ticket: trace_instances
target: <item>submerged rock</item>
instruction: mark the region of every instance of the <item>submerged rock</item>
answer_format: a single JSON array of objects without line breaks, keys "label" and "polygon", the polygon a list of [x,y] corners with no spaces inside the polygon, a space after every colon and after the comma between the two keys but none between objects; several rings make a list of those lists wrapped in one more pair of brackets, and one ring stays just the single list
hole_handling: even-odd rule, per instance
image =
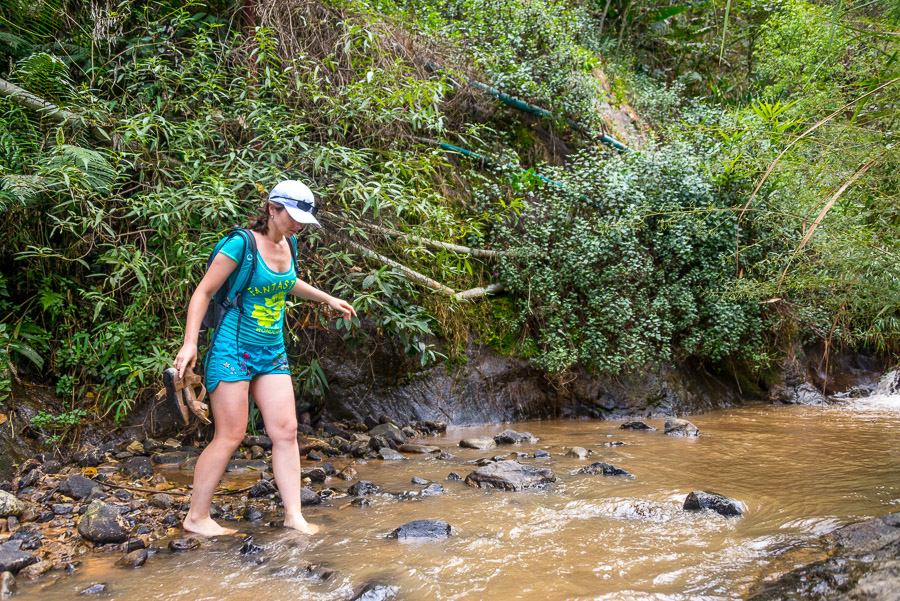
[{"label": "submerged rock", "polygon": [[665,434],[670,436],[695,437],[700,435],[699,429],[689,421],[681,419],[671,418],[666,421],[665,426]]},{"label": "submerged rock", "polygon": [[190,537],[189,538],[175,539],[169,542],[168,547],[171,550],[175,552],[181,552],[195,549],[201,546],[200,540]]},{"label": "submerged rock", "polygon": [[434,520],[415,520],[399,527],[386,536],[389,538],[395,538],[400,540],[413,539],[431,539],[446,538],[450,536],[452,528],[447,522]]},{"label": "submerged rock", "polygon": [[6,570],[0,576],[0,599],[7,599],[12,596],[16,589],[16,583],[14,575]]},{"label": "submerged rock", "polygon": [[535,459],[547,459],[551,458],[551,454],[548,451],[544,450],[536,450],[533,455]]},{"label": "submerged rock", "polygon": [[89,506],[87,510],[78,522],[77,531],[83,538],[99,544],[124,542],[127,537],[127,525],[121,515],[118,508],[102,501],[94,501]]},{"label": "submerged rock", "polygon": [[377,452],[379,457],[383,460],[387,461],[406,460],[406,457],[400,453],[388,447],[383,447],[385,448],[380,448]]},{"label": "submerged rock", "polygon": [[399,451],[415,454],[437,454],[441,452],[440,448],[435,446],[412,443],[406,443],[399,446]]},{"label": "submerged rock", "polygon": [[106,583],[97,583],[79,591],[78,595],[95,595],[107,592],[108,586]]},{"label": "submerged rock", "polygon": [[39,577],[53,569],[53,562],[44,560],[46,561],[39,561],[24,568],[18,573],[18,577],[32,580]]},{"label": "submerged rock", "polygon": [[495,443],[499,445],[506,444],[532,443],[537,442],[537,438],[528,432],[519,433],[511,429],[508,429],[494,436]]},{"label": "submerged rock", "polygon": [[149,557],[149,553],[147,549],[138,549],[128,553],[115,562],[115,566],[122,568],[129,568],[134,569],[142,567],[148,558]]},{"label": "submerged rock", "polygon": [[648,425],[642,421],[635,420],[633,421],[629,421],[621,425],[619,429],[633,430],[654,431],[657,429]]},{"label": "submerged rock", "polygon": [[459,446],[465,448],[469,448],[483,450],[490,449],[496,447],[496,443],[493,438],[484,436],[482,437],[473,437],[460,440]]},{"label": "submerged rock", "polygon": [[350,601],[387,601],[396,597],[399,587],[372,584],[368,584],[363,587],[354,595]]},{"label": "submerged rock", "polygon": [[634,476],[628,472],[611,464],[603,462],[597,462],[580,469],[575,473],[580,474],[599,475],[610,476],[625,476],[633,478]]},{"label": "submerged rock", "polygon": [[833,601],[897,601],[900,586],[900,513],[894,513],[844,527],[827,536],[825,540],[829,541],[828,556],[825,560],[815,562],[793,570],[772,581],[758,583],[747,601],[805,601],[811,599]]},{"label": "submerged rock", "polygon": [[495,488],[510,491],[519,491],[532,488],[542,487],[554,482],[556,478],[551,470],[525,464],[521,464],[515,461],[506,460],[481,467],[468,475],[465,480],[467,485],[484,488]]},{"label": "submerged rock", "polygon": [[710,509],[726,517],[738,516],[742,515],[743,504],[739,501],[724,496],[717,493],[704,491],[692,491],[686,498],[683,505],[683,510],[693,511],[697,511],[705,509]]}]

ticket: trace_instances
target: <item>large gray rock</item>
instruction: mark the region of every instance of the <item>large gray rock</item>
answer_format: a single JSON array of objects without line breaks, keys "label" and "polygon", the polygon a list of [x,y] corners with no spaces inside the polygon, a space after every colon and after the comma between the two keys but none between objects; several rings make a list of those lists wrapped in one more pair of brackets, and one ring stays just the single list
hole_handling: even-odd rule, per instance
[{"label": "large gray rock", "polygon": [[117,507],[100,501],[94,501],[89,506],[87,510],[78,522],[77,531],[83,538],[99,544],[123,542],[127,537],[127,526]]},{"label": "large gray rock", "polygon": [[407,442],[407,437],[402,431],[402,430],[392,423],[383,423],[371,429],[368,433],[369,437],[379,436],[392,441],[398,446]]},{"label": "large gray rock", "polygon": [[301,490],[301,506],[308,506],[317,505],[321,504],[322,500],[319,494],[309,487],[303,487]]},{"label": "large gray rock", "polygon": [[21,541],[16,540],[14,541],[9,541],[0,545],[0,572],[10,572],[15,575],[21,569],[38,562],[38,558],[30,553],[21,550]]},{"label": "large gray rock", "polygon": [[743,504],[739,501],[729,498],[717,493],[704,491],[692,491],[686,498],[683,505],[683,510],[694,511],[698,511],[706,509],[710,509],[726,517],[741,516],[743,512]]},{"label": "large gray rock", "polygon": [[0,518],[5,518],[11,516],[20,517],[24,511],[26,507],[24,503],[8,492],[0,490]]},{"label": "large gray rock", "polygon": [[348,494],[354,496],[365,496],[378,493],[380,491],[380,487],[369,481],[361,480],[348,488]]},{"label": "large gray rock", "polygon": [[153,465],[150,458],[141,456],[128,458],[124,464],[123,470],[126,475],[130,477],[139,479],[151,476],[153,475]]},{"label": "large gray rock", "polygon": [[415,520],[399,527],[386,536],[389,538],[395,538],[400,540],[411,539],[431,539],[446,538],[451,535],[452,528],[447,522],[432,520]]},{"label": "large gray rock", "polygon": [[489,464],[482,467],[469,474],[465,480],[467,485],[484,488],[495,488],[510,491],[519,491],[532,488],[538,488],[548,485],[556,480],[553,472],[549,469],[523,464],[509,460]]},{"label": "large gray rock", "polygon": [[84,499],[89,496],[94,489],[102,489],[101,485],[90,479],[77,474],[72,475],[60,484],[58,490],[65,495],[79,500]]},{"label": "large gray rock", "polygon": [[699,429],[692,423],[683,419],[671,418],[666,421],[665,426],[665,434],[670,436],[689,437],[695,437],[700,435]]}]

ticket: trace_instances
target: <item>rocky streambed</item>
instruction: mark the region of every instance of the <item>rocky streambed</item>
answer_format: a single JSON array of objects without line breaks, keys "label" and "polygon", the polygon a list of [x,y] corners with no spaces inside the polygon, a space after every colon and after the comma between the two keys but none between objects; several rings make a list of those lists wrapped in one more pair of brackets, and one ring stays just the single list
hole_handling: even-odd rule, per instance
[{"label": "rocky streambed", "polygon": [[[123,598],[175,599],[202,593],[221,598],[244,598],[220,583],[238,578],[267,591],[257,598],[387,599],[452,598],[468,594],[510,598],[529,590],[548,599],[605,598],[685,598],[720,591],[723,599],[771,593],[753,588],[766,576],[786,570],[770,558],[802,551],[839,559],[845,546],[826,547],[820,536],[858,516],[883,514],[900,499],[899,462],[888,439],[900,430],[888,417],[855,421],[849,413],[839,413],[852,440],[836,440],[817,412],[841,410],[798,407],[757,407],[697,416],[690,421],[650,419],[640,422],[565,421],[459,429],[435,421],[396,425],[390,419],[329,423],[314,431],[305,425],[299,439],[304,461],[304,501],[308,518],[324,527],[320,537],[293,537],[278,526],[282,506],[269,469],[269,441],[263,436],[248,436],[231,463],[212,510],[219,519],[238,526],[242,536],[213,541],[186,536],[179,526],[187,508],[192,466],[201,446],[177,440],[129,439],[81,448],[67,461],[41,454],[20,464],[14,477],[0,484],[0,595],[17,587],[21,598],[62,599],[81,592]],[[880,573],[889,574],[897,555],[892,542],[875,554]],[[866,553],[854,549],[856,582],[866,577]],[[540,577],[548,570],[567,574],[566,579]],[[142,590],[148,577],[154,584],[153,595]],[[888,517],[883,529],[896,528]],[[831,466],[821,463],[831,453]]]}]

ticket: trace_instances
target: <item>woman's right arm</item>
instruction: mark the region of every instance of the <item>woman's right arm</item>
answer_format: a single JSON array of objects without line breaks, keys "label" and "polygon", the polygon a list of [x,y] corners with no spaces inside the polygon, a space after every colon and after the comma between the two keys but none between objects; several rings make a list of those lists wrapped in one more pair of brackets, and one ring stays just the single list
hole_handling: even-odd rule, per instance
[{"label": "woman's right arm", "polygon": [[197,358],[197,342],[200,328],[209,303],[215,294],[237,266],[237,262],[220,252],[214,258],[209,268],[198,285],[189,302],[183,345],[174,359],[174,365],[179,377],[183,377],[186,367],[194,368]]}]

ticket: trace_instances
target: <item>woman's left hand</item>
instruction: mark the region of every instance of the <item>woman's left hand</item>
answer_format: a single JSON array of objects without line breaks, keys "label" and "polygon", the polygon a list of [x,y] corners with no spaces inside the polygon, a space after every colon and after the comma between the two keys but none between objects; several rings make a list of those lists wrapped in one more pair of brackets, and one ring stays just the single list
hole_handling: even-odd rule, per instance
[{"label": "woman's left hand", "polygon": [[352,317],[357,315],[355,310],[348,302],[331,296],[327,303],[330,308],[341,313],[342,313],[344,319],[349,321]]}]

